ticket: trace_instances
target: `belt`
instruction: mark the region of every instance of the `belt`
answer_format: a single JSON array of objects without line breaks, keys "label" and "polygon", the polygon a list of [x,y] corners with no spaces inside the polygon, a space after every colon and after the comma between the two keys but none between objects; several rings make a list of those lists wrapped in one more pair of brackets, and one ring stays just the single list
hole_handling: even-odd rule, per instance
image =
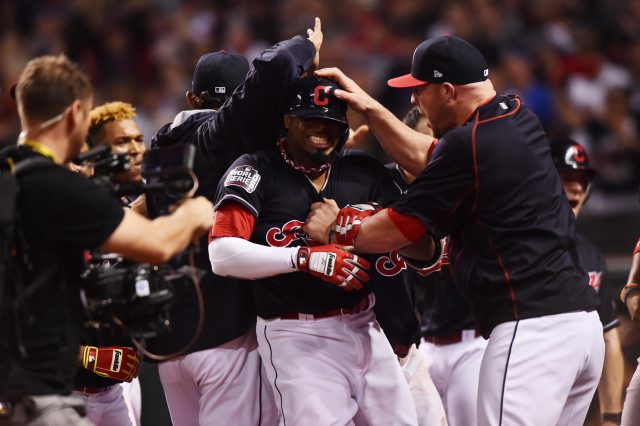
[{"label": "belt", "polygon": [[107,390],[110,387],[77,387],[73,389],[76,391],[81,392],[89,394],[93,394],[100,393]]},{"label": "belt", "polygon": [[313,320],[317,319],[356,314],[366,310],[373,305],[373,295],[369,295],[352,307],[346,307],[327,311],[313,314],[297,313],[286,313],[280,316],[281,319],[292,320]]},{"label": "belt", "polygon": [[467,338],[472,335],[474,339],[481,336],[480,331],[476,330],[462,330],[457,333],[451,335],[443,336],[423,336],[424,340],[435,345],[445,345],[458,343],[464,340],[471,340]]}]

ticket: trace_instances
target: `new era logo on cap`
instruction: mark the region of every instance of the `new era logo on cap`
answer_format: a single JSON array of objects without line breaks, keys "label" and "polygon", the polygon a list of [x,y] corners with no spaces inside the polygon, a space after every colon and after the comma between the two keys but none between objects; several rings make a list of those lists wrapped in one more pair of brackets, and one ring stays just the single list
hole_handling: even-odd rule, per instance
[{"label": "new era logo on cap", "polygon": [[216,94],[222,94],[226,93],[226,87],[217,87],[217,85],[214,89]]},{"label": "new era logo on cap", "polygon": [[487,80],[489,72],[487,63],[480,51],[466,41],[454,36],[444,36],[426,40],[419,45],[414,52],[411,73],[406,75],[388,80],[388,86],[401,88],[418,86],[428,83],[440,83],[447,82],[452,84],[461,85]]}]

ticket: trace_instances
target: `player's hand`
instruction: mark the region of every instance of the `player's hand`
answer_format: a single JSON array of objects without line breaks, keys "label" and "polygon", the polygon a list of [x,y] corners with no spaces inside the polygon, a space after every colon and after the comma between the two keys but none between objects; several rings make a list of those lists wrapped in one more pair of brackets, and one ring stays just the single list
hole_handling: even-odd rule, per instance
[{"label": "player's hand", "polygon": [[[359,232],[361,224],[365,219],[381,210],[381,207],[376,203],[366,203],[362,204],[349,205],[339,210],[336,220],[334,229],[335,241],[339,244],[354,246],[356,237]],[[331,236],[326,237],[331,240]]]},{"label": "player's hand", "polygon": [[111,346],[104,347],[84,346],[82,353],[82,367],[102,377],[109,378],[121,381],[131,382],[138,374],[140,359],[137,353],[132,349],[127,347]]},{"label": "player's hand", "polygon": [[349,131],[349,135],[347,140],[345,144],[346,147],[351,148],[358,146],[363,139],[369,131],[369,125],[363,124],[354,130],[350,128]]},{"label": "player's hand", "polygon": [[349,78],[338,68],[323,68],[314,72],[317,76],[336,80],[343,88],[343,90],[337,89],[333,92],[337,98],[348,103],[351,108],[358,112],[366,115],[367,112],[375,109],[379,104],[353,81]]},{"label": "player's hand", "polygon": [[321,46],[323,42],[323,34],[321,28],[321,22],[320,18],[316,17],[314,23],[314,29],[307,29],[308,38],[314,45],[316,49],[316,53],[313,61],[311,67],[310,65],[309,72],[317,69],[319,65],[319,55]]},{"label": "player's hand", "polygon": [[298,270],[306,272],[325,281],[338,286],[347,291],[351,291],[355,289],[362,289],[364,283],[369,281],[369,276],[367,271],[370,267],[369,261],[357,255],[348,252],[341,246],[331,244],[322,246],[310,247],[300,247],[297,254],[297,264]]},{"label": "player's hand", "polygon": [[329,232],[334,226],[335,220],[339,211],[339,208],[334,200],[325,198],[323,202],[317,202],[312,204],[306,221],[302,229],[316,242],[324,244],[330,243],[327,239]]}]

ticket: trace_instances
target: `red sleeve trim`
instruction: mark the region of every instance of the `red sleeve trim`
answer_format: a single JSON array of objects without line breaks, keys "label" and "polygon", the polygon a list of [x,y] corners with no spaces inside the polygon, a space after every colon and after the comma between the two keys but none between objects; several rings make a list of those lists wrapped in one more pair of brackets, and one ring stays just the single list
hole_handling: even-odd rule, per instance
[{"label": "red sleeve trim", "polygon": [[404,215],[395,211],[391,208],[388,208],[388,214],[390,219],[405,237],[411,241],[417,241],[425,235],[428,231],[428,230],[424,223],[418,218],[414,216]]},{"label": "red sleeve trim", "polygon": [[427,157],[427,163],[428,163],[430,159],[433,152],[434,151],[439,140],[440,139],[434,139],[431,145],[428,150]]},{"label": "red sleeve trim", "polygon": [[216,212],[214,224],[209,233],[209,244],[214,238],[223,237],[236,237],[248,240],[252,234],[255,224],[255,217],[247,208],[236,202],[225,202]]},{"label": "red sleeve trim", "polygon": [[640,239],[639,239],[634,250],[633,255],[637,255],[635,254],[640,253]]}]

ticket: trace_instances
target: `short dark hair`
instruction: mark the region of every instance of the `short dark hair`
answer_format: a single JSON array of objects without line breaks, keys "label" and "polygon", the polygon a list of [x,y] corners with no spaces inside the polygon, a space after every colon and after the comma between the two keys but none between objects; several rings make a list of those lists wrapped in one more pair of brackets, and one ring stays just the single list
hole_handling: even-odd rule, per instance
[{"label": "short dark hair", "polygon": [[219,109],[230,95],[211,95],[208,91],[204,91],[199,94],[193,94],[193,101],[197,109]]},{"label": "short dark hair", "polygon": [[61,113],[76,100],[87,100],[92,94],[93,88],[87,76],[76,63],[72,62],[64,55],[47,55],[30,60],[21,74],[16,87],[16,100],[27,122],[47,120]]},{"label": "short dark hair", "polygon": [[417,106],[413,106],[405,115],[402,120],[404,124],[415,130],[418,124],[423,116]]}]

